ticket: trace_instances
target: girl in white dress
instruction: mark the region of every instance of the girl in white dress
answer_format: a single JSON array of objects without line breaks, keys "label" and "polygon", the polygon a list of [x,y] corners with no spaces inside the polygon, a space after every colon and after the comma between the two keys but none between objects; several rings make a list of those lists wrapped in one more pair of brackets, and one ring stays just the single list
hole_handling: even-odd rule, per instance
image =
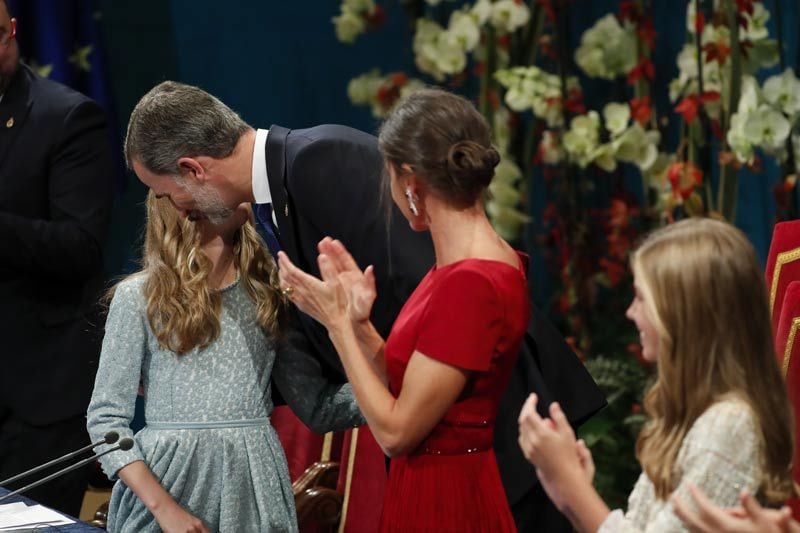
[{"label": "girl in white dress", "polygon": [[639,329],[644,359],[658,363],[658,378],[644,400],[650,419],[639,436],[636,449],[643,471],[629,499],[628,512],[610,511],[591,485],[594,467],[590,453],[574,434],[557,403],[550,406],[550,419],[537,415],[535,394],[530,397],[520,415],[520,444],[527,458],[536,466],[539,478],[553,501],[581,532],[660,532],[687,531],[683,522],[675,515],[670,495],[681,496],[688,502],[689,486],[698,485],[716,505],[735,506],[743,488],[757,494],[767,503],[779,503],[794,493],[791,471],[793,444],[792,418],[786,391],[775,359],[764,278],[752,246],[740,231],[725,223],[709,219],[688,219],[658,230],[647,239],[632,258],[635,297],[626,314]]}]

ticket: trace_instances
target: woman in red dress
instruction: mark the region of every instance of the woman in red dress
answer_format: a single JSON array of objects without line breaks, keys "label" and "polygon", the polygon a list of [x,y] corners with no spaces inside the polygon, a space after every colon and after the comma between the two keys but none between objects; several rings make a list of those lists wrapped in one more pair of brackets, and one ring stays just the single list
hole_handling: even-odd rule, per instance
[{"label": "woman in red dress", "polygon": [[319,244],[321,280],[298,270],[283,253],[278,257],[284,291],[299,308],[325,325],[341,359],[360,407],[378,443],[392,459],[380,527],[381,531],[516,531],[492,450],[494,422],[501,397],[516,360],[530,314],[524,259],[495,232],[485,214],[482,197],[493,176],[500,155],[491,147],[489,126],[469,101],[444,91],[425,89],[408,96],[383,123],[378,141],[385,160],[387,185],[393,200],[414,230],[431,232],[437,261],[405,304],[385,344],[368,320],[376,292],[371,265],[362,272],[340,242],[327,238]]}]

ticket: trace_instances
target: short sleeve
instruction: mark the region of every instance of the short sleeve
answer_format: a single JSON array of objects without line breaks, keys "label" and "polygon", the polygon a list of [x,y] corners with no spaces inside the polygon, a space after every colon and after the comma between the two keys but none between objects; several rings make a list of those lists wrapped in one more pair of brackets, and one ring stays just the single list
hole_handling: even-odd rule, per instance
[{"label": "short sleeve", "polygon": [[488,371],[502,331],[503,313],[495,287],[487,276],[476,270],[459,268],[443,274],[436,282],[420,323],[416,350],[429,357],[467,370]]}]

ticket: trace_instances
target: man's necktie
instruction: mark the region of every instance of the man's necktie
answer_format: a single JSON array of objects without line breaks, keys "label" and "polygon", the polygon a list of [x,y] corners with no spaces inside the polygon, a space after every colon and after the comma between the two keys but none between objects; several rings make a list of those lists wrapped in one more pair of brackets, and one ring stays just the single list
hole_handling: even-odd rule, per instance
[{"label": "man's necktie", "polygon": [[277,254],[281,249],[277,228],[273,222],[272,217],[272,207],[269,202],[264,204],[253,204],[253,209],[261,231],[259,232],[270,252],[277,261]]}]

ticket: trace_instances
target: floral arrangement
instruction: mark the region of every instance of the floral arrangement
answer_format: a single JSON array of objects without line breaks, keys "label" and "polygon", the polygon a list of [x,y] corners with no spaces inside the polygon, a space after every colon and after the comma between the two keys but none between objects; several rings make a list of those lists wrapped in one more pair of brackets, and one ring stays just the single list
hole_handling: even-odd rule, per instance
[{"label": "floral arrangement", "polygon": [[[800,81],[784,63],[780,35],[772,39],[766,26],[772,15],[761,0],[688,0],[679,5],[686,9],[686,41],[675,59],[679,75],[669,83],[668,108],[657,108],[652,85],[657,71],[651,58],[659,37],[651,13],[653,0],[619,0],[617,12],[606,14],[585,30],[571,51],[567,15],[575,4],[569,0],[401,0],[409,15],[416,73],[370,71],[350,81],[347,94],[355,105],[368,106],[376,118],[385,115],[399,98],[430,82],[472,95],[493,128],[495,145],[502,156],[485,207],[497,231],[510,241],[533,248],[543,256],[555,291],[551,311],[599,384],[608,392],[610,407],[583,427],[582,434],[599,457],[597,485],[609,503],[622,503],[638,473],[632,445],[642,421],[641,396],[652,370],[642,360],[634,328],[622,317],[631,296],[628,258],[631,248],[646,230],[691,214],[735,219],[739,169],[759,170],[763,155],[781,162],[785,178],[775,195],[785,200],[794,183],[800,143],[796,129],[800,112]],[[374,26],[383,13],[373,0],[344,0],[334,23],[341,42],[349,43]],[[582,86],[590,81],[616,87],[614,100],[589,109]],[[536,183],[547,200],[542,212],[533,214],[528,205],[529,189]],[[758,72],[777,65],[782,72],[758,83]],[[791,215],[797,207],[784,201],[782,212]],[[538,229],[534,235],[527,225],[535,215]]]}]

